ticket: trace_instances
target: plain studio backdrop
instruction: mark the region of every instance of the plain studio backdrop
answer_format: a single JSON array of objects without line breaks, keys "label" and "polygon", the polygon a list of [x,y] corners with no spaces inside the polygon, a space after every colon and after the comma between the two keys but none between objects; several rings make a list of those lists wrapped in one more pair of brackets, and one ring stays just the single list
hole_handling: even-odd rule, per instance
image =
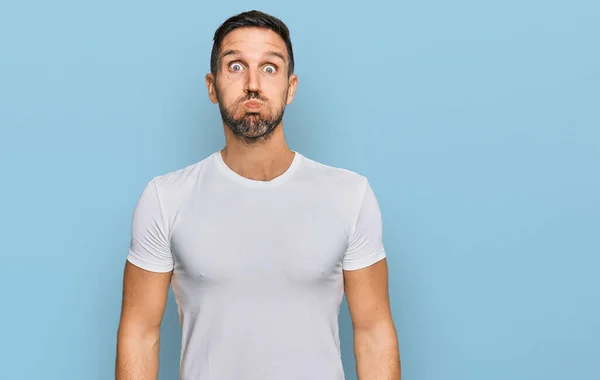
[{"label": "plain studio backdrop", "polygon": [[[390,295],[401,348],[404,380],[591,380],[600,379],[600,53],[600,7],[598,1],[519,1],[331,2],[315,1],[285,2],[115,1],[5,1],[0,2],[0,287],[0,378],[20,380],[103,380],[113,378],[117,326],[120,311],[122,271],[128,246],[132,211],[143,187],[151,177],[194,163],[222,147],[225,141],[217,107],[209,102],[204,82],[214,31],[228,16],[254,8],[279,16],[290,26],[299,78],[297,97],[284,116],[289,146],[313,159],[368,176],[381,204],[390,273]],[[160,380],[177,379],[181,334],[171,293],[162,328]],[[340,317],[344,366],[349,380],[355,380],[351,322],[345,302]]]}]

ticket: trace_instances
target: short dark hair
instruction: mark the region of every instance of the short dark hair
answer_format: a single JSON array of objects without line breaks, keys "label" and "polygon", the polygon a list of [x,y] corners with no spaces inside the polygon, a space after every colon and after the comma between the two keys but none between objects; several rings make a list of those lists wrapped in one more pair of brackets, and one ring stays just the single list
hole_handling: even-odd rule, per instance
[{"label": "short dark hair", "polygon": [[278,34],[284,41],[286,45],[288,56],[288,75],[292,74],[294,70],[294,58],[289,29],[281,20],[273,16],[257,10],[251,10],[233,16],[227,19],[214,33],[213,44],[210,61],[210,69],[212,74],[216,77],[220,62],[219,58],[222,42],[226,35],[238,28],[248,27],[263,28],[271,30]]}]

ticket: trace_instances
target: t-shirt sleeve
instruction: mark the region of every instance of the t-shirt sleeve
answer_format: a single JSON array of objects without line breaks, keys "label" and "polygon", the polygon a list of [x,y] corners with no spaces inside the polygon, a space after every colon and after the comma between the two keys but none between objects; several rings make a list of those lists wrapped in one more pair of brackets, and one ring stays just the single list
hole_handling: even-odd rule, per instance
[{"label": "t-shirt sleeve", "polygon": [[350,235],[348,245],[343,261],[343,270],[355,270],[367,267],[385,258],[386,255],[382,239],[382,219],[380,209],[375,195],[368,181],[365,178],[365,187],[355,227]]},{"label": "t-shirt sleeve", "polygon": [[137,202],[133,215],[132,222],[130,246],[128,251],[127,260],[133,264],[145,270],[156,272],[168,272],[172,270],[174,262],[171,252],[169,240],[169,234],[164,221],[155,178],[146,185]]}]

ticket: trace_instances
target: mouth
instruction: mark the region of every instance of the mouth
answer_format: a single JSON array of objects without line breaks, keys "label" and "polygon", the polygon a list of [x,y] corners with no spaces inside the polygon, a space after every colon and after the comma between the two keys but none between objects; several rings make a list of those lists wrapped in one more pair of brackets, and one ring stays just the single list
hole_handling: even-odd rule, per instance
[{"label": "mouth", "polygon": [[254,100],[251,100],[246,102],[245,101],[244,105],[246,108],[253,109],[258,109],[262,107],[262,102]]}]

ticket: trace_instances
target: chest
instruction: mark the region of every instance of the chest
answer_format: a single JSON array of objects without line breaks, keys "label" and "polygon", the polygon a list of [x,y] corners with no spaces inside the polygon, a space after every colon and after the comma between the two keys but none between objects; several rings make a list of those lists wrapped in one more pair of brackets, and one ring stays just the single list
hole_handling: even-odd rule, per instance
[{"label": "chest", "polygon": [[341,275],[341,263],[346,249],[348,224],[345,220],[343,210],[329,197],[309,197],[301,195],[280,197],[276,196],[234,196],[225,193],[196,199],[181,210],[171,238],[173,254],[175,258],[175,275],[180,274],[199,285],[215,286],[240,285],[248,286],[255,285],[302,284],[307,285],[338,281]]}]

